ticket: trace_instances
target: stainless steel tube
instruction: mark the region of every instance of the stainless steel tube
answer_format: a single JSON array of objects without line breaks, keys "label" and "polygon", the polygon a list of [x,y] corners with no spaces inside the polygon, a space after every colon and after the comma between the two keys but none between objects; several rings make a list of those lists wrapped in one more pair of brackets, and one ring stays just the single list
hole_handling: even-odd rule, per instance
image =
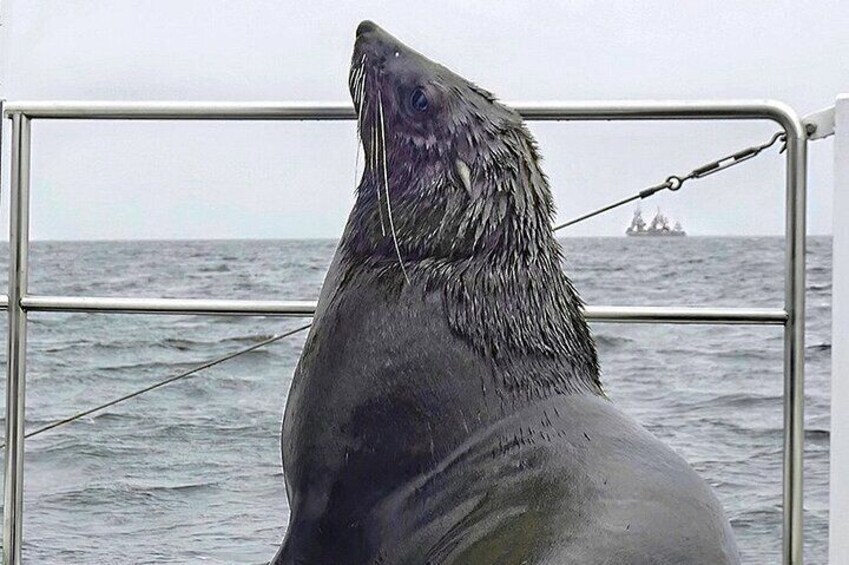
[{"label": "stainless steel tube", "polygon": [[21,560],[23,505],[25,406],[26,346],[27,323],[26,314],[20,304],[20,298],[27,293],[27,269],[28,242],[31,122],[29,118],[21,115],[14,115],[12,129],[12,149],[10,195],[10,248],[8,296],[9,300],[8,321],[6,404],[3,545],[4,564],[19,565]]},{"label": "stainless steel tube", "polygon": [[315,313],[316,301],[226,300],[163,298],[89,297],[41,296],[26,296],[20,301],[24,310],[32,312],[88,312],[138,314],[191,314],[214,315],[265,316],[293,316],[310,317]]},{"label": "stainless steel tube", "polygon": [[2,180],[2,160],[3,150],[4,130],[5,122],[3,121],[5,117],[5,110],[6,100],[1,98],[0,99],[0,180]]},{"label": "stainless steel tube", "polygon": [[[294,316],[309,317],[314,314],[316,303],[312,301],[223,300],[166,298],[90,297],[42,296],[30,295],[21,298],[21,305],[26,312],[85,312],[139,314],[185,314],[208,315],[271,316]],[[777,308],[769,309],[694,307],[663,307],[587,306],[585,312],[588,319],[597,322],[646,323],[715,324],[784,325],[788,318],[787,312]]]},{"label": "stainless steel tube", "polygon": [[[22,308],[28,312],[88,312],[113,313],[170,314],[312,317],[317,304],[313,301],[235,300],[113,297],[84,297],[28,295],[20,298]],[[584,311],[588,319],[595,322],[708,324],[785,325],[789,314],[780,308],[662,307],[600,306],[587,306]],[[0,311],[8,309],[8,296],[0,293]]]},{"label": "stainless steel tube", "polygon": [[587,319],[593,322],[638,323],[699,324],[748,325],[784,325],[788,317],[786,312],[781,309],[774,309],[695,307],[634,307],[612,306],[586,306],[585,311]]},{"label": "stainless steel tube", "polygon": [[803,564],[803,468],[804,446],[804,352],[805,310],[806,197],[807,143],[806,130],[799,123],[799,127],[787,128],[786,187],[786,230],[785,307],[789,316],[785,329],[784,366],[784,398],[783,525],[783,558],[785,564],[798,565]]},{"label": "stainless steel tube", "polygon": [[[349,103],[257,102],[234,103],[230,102],[9,102],[6,111],[8,115],[22,114],[31,118],[48,119],[204,120],[352,120],[356,118],[353,108]],[[583,120],[731,119],[770,119],[782,123],[786,129],[792,128],[795,115],[791,109],[781,102],[769,100],[758,101],[740,100],[734,101],[618,101],[603,102],[587,101],[555,103],[506,102],[529,120],[540,121]]]}]

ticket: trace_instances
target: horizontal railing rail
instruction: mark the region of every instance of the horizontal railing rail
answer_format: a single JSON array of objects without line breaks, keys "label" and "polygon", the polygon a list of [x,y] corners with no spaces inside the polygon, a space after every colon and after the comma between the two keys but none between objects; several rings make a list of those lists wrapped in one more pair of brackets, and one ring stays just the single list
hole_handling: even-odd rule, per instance
[{"label": "horizontal railing rail", "polygon": [[[119,102],[70,102],[23,101],[6,103],[5,114],[10,117],[16,115],[32,119],[139,120],[270,120],[287,121],[355,120],[356,115],[351,104],[335,102],[318,103],[312,102]],[[535,121],[554,121],[723,119],[771,119],[796,137],[805,135],[804,124],[788,105],[776,100],[730,100],[725,101],[628,101],[543,103],[518,101],[505,103],[519,112],[524,119]]]},{"label": "horizontal railing rail", "polygon": [[[12,119],[9,292],[0,299],[0,308],[8,309],[6,427],[3,544],[4,563],[15,565],[21,564],[27,315],[33,312],[65,312],[293,316],[312,316],[315,302],[158,298],[41,296],[28,294],[29,214],[31,126],[34,119],[144,120],[352,120],[356,117],[350,104],[328,103],[232,102],[13,102],[5,104],[5,115]],[[736,101],[630,101],[542,103],[511,103],[528,121],[763,119],[780,124],[786,136],[785,247],[785,305],[781,308],[662,307],[588,306],[585,313],[591,321],[633,323],[689,323],[777,325],[784,327],[783,563],[797,565],[802,563],[803,505],[802,487],[804,350],[805,231],[807,135],[803,122],[791,108],[779,101]]]},{"label": "horizontal railing rail", "polygon": [[[242,300],[175,298],[78,297],[67,296],[26,295],[20,299],[21,308],[28,312],[72,312],[138,314],[268,316],[293,317],[312,317],[318,304],[314,301]],[[788,318],[787,312],[779,308],[662,307],[652,306],[586,306],[584,312],[587,319],[593,322],[634,323],[713,324],[769,325],[784,325]],[[8,307],[8,297],[0,294],[0,311]]]}]

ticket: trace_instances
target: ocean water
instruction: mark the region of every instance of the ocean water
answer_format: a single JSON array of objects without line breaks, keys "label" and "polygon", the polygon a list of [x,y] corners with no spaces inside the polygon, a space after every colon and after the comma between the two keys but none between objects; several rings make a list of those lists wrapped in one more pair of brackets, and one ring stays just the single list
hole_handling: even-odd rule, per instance
[{"label": "ocean water", "polygon": [[[28,563],[264,563],[273,555],[285,531],[288,515],[279,455],[279,427],[288,388],[305,337],[305,332],[28,441],[25,483],[24,558]],[[731,520],[745,563],[778,563],[781,542],[782,330],[762,327],[594,324],[607,392],[618,405],[682,454],[717,491]],[[131,315],[36,314],[30,323],[27,427],[30,430],[304,323],[297,319]],[[199,241],[195,242],[36,242],[32,250],[31,291],[40,294],[214,298],[315,299],[336,243],[330,241]],[[778,238],[736,238],[626,239],[563,239],[567,270],[588,304],[781,307],[783,299],[783,241]],[[808,279],[805,494],[807,563],[824,564],[827,557],[831,255],[830,239],[813,237],[809,242]]]}]

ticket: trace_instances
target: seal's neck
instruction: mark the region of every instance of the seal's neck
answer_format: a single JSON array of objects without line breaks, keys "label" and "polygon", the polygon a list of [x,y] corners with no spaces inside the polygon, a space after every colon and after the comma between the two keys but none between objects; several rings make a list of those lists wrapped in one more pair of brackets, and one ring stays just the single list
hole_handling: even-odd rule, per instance
[{"label": "seal's neck", "polygon": [[[466,339],[482,356],[496,364],[507,388],[514,392],[548,396],[552,393],[586,391],[601,393],[597,355],[579,296],[561,268],[562,253],[550,227],[553,208],[546,181],[537,168],[534,153],[517,168],[489,172],[513,186],[513,191],[484,191],[478,201],[461,206],[451,201],[453,193],[431,194],[418,178],[395,179],[392,202],[398,250],[390,232],[382,233],[379,223],[380,187],[376,178],[365,176],[341,246],[347,264],[381,274],[379,278],[387,289],[397,290],[408,284],[425,292],[442,292],[445,314],[452,331]],[[455,233],[453,238],[445,236],[446,227]],[[388,230],[388,218],[384,217],[384,228]]]},{"label": "seal's neck", "polygon": [[543,251],[532,258],[521,254],[508,262],[490,259],[465,261],[439,271],[434,277],[442,282],[446,314],[453,330],[470,341],[475,348],[504,370],[504,386],[517,392],[548,396],[552,393],[570,393],[580,391],[601,392],[596,349],[583,313],[583,306],[572,284],[562,271],[559,245],[552,239]]}]

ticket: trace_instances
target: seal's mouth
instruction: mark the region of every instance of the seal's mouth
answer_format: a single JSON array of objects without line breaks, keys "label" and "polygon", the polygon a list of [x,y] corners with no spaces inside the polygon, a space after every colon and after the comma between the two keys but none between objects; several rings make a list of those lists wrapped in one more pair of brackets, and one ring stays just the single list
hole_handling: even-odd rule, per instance
[{"label": "seal's mouth", "polygon": [[383,189],[388,192],[388,181],[383,177],[389,167],[387,147],[388,113],[394,113],[390,92],[384,93],[384,89],[390,87],[394,77],[386,72],[387,53],[400,53],[400,42],[372,22],[367,20],[358,25],[349,76],[349,88],[357,116],[357,130],[366,154],[366,169],[375,177],[380,178],[383,183]]},{"label": "seal's mouth", "polygon": [[356,33],[356,37],[349,74],[349,90],[357,115],[357,124],[359,133],[367,153],[372,153],[376,146],[376,133],[378,104],[376,99],[380,94],[380,84],[384,69],[386,58],[385,52],[386,38],[391,37],[374,23],[367,20],[359,24]]},{"label": "seal's mouth", "polygon": [[349,75],[349,89],[361,126],[363,118],[372,124],[376,122],[376,114],[372,115],[377,109],[377,98],[383,96],[382,87],[387,78],[386,71],[387,60],[391,57],[398,57],[403,49],[407,49],[398,40],[367,19],[359,25],[356,32],[356,37]]},{"label": "seal's mouth", "polygon": [[374,75],[382,75],[388,58],[399,56],[402,49],[406,50],[405,46],[394,37],[371,21],[365,20],[359,24],[356,33],[356,37],[352,59],[349,84],[352,97],[356,97],[357,93],[354,87],[354,75],[363,73],[368,69]]}]

